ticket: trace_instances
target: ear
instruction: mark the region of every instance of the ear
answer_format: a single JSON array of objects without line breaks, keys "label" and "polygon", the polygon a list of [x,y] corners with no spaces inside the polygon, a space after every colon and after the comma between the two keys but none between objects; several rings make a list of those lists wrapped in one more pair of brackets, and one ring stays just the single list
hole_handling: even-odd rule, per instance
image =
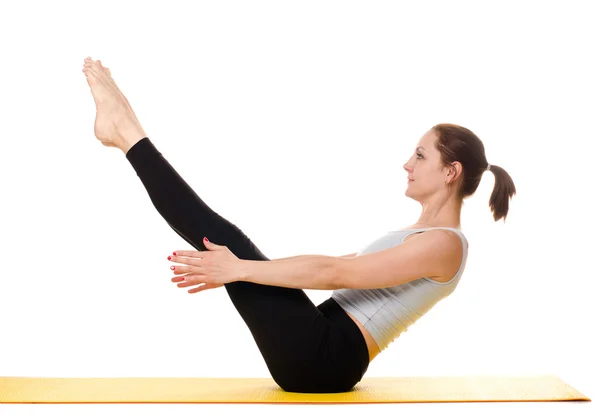
[{"label": "ear", "polygon": [[457,161],[450,164],[452,165],[449,168],[448,178],[449,182],[457,181],[459,176],[462,171],[462,164]]}]

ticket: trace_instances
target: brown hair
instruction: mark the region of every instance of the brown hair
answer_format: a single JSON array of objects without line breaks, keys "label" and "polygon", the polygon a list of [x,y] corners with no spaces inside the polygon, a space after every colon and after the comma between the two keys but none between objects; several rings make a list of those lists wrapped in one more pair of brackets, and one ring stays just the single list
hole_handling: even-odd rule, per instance
[{"label": "brown hair", "polygon": [[[474,193],[478,186],[488,164],[483,143],[472,131],[458,125],[445,123],[436,125],[431,129],[437,134],[436,148],[441,154],[441,161],[443,166],[450,166],[452,162],[458,161],[462,164],[463,174],[459,179],[458,196],[461,201]],[[510,175],[502,168],[496,165],[491,165],[490,169],[495,178],[494,188],[489,203],[495,221],[502,219],[506,220],[509,208],[509,199],[516,194],[516,188]]]}]

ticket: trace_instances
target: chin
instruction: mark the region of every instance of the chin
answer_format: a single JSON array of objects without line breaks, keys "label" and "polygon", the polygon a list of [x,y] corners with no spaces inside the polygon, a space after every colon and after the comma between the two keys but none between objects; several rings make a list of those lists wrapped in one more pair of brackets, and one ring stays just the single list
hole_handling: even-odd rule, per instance
[{"label": "chin", "polygon": [[412,199],[416,200],[415,198],[415,194],[414,189],[411,189],[410,186],[405,189],[405,196],[406,196]]}]

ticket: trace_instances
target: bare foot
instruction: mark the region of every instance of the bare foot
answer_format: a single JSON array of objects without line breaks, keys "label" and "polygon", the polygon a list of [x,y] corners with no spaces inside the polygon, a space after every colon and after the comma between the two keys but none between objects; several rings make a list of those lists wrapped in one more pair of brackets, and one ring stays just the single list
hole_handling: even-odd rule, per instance
[{"label": "bare foot", "polygon": [[124,96],[118,88],[110,75],[110,71],[106,72],[97,61],[86,58],[84,62],[84,72],[96,104],[97,114],[94,127],[94,132],[97,138],[106,146],[120,148],[125,154],[136,143],[146,136],[133,110]]},{"label": "bare foot", "polygon": [[[117,86],[115,81],[112,76],[110,69],[106,67],[105,68],[99,59],[97,62],[109,79],[113,85],[119,92],[123,98],[127,103],[130,109],[131,108],[132,108],[129,102],[122,92]],[[132,110],[133,115],[135,116],[138,123],[139,123],[139,121],[135,115]]]},{"label": "bare foot", "polygon": [[113,78],[111,72],[109,68],[103,66],[101,60],[98,60],[97,63],[107,76],[110,81],[113,85],[113,86],[119,90],[119,92],[125,100],[129,106],[130,108],[131,106],[128,100],[127,99],[120,90],[117,86],[116,83]]}]

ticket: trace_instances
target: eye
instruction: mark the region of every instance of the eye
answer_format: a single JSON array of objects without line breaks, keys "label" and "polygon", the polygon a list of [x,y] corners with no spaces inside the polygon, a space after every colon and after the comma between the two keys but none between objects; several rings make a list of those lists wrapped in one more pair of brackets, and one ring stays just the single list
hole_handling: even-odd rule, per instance
[{"label": "eye", "polygon": [[417,152],[417,156],[423,158],[422,154],[421,154]]}]

